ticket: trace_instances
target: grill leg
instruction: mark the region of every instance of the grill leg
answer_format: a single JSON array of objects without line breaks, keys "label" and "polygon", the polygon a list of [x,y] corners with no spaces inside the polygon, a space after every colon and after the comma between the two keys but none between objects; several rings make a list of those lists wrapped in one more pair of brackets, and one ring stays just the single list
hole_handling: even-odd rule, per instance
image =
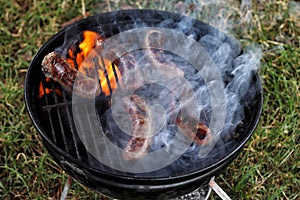
[{"label": "grill leg", "polygon": [[209,185],[217,194],[222,200],[231,200],[231,199],[222,189],[214,180],[214,177],[210,180]]},{"label": "grill leg", "polygon": [[72,183],[73,179],[69,176],[66,183],[65,184],[63,191],[61,195],[60,200],[66,200],[67,194],[68,196],[69,189]]}]

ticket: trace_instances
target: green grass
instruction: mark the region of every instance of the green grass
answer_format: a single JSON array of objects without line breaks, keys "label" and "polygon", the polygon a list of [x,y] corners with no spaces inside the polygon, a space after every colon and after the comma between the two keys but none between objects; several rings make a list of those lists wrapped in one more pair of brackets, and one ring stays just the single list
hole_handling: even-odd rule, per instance
[{"label": "green grass", "polygon": [[[67,177],[64,173],[52,159],[44,148],[37,133],[28,117],[24,103],[23,90],[24,78],[30,62],[40,47],[55,33],[60,30],[63,23],[81,15],[86,11],[91,15],[110,10],[122,8],[152,8],[180,12],[187,11],[186,13],[204,20],[209,20],[198,10],[200,5],[191,0],[187,0],[186,5],[174,0],[170,1],[157,0],[156,2],[139,0],[115,1],[94,1],[86,0],[84,6],[80,0],[24,1],[19,0],[9,1],[0,0],[1,11],[0,16],[0,112],[0,199],[57,199],[60,195]],[[242,41],[258,43],[262,48],[263,54],[261,62],[261,73],[263,81],[264,99],[264,106],[260,123],[254,134],[241,153],[234,161],[220,176],[216,178],[216,182],[234,199],[300,199],[300,169],[299,137],[300,127],[299,107],[300,89],[300,17],[295,3],[282,0],[275,1],[257,1],[253,4],[250,22],[243,24],[245,28],[233,27],[234,34]],[[98,199],[102,196],[74,183],[71,188],[68,197],[74,199]],[[229,22],[242,15],[238,10],[239,4],[237,0],[232,5]],[[217,195],[213,194],[210,199],[218,199]]]}]

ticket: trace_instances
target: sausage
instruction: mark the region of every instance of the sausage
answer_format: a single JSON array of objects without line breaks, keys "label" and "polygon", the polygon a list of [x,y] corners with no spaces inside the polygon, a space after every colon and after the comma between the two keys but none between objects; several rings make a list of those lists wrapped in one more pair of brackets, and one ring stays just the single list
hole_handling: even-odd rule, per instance
[{"label": "sausage", "polygon": [[152,133],[150,111],[146,103],[139,95],[133,94],[130,98],[126,97],[123,97],[122,102],[125,108],[129,114],[132,127],[132,134],[130,139],[127,145],[123,151],[123,158],[126,160],[137,160],[142,158],[147,154],[152,143]]},{"label": "sausage", "polygon": [[[124,105],[129,113],[132,127],[132,135],[123,152],[123,158],[126,160],[137,160],[143,158],[148,152],[152,142],[151,118],[149,115],[149,109],[145,101],[139,96],[134,94],[130,98],[126,97],[123,100]],[[168,78],[178,78],[183,77],[184,73],[172,62],[164,62],[159,58],[162,57],[163,59],[163,50],[157,50],[157,48],[161,48],[162,44],[164,41],[164,36],[161,32],[154,30],[148,32],[145,38],[145,44],[148,49],[145,53],[146,59],[151,63],[153,68],[155,68],[164,74]],[[175,120],[177,125],[181,128],[183,133],[190,139],[199,145],[203,145],[209,143],[212,137],[211,130],[201,122],[193,123],[196,120],[192,119],[188,120],[185,122],[182,121],[179,113],[179,117]],[[135,61],[131,56],[129,60],[121,60],[126,67],[130,69],[135,67]],[[171,110],[175,110],[172,107]]]},{"label": "sausage", "polygon": [[212,141],[212,133],[211,131],[204,123],[195,121],[196,120],[188,120],[185,122],[180,118],[182,117],[178,117],[176,121],[176,125],[181,128],[182,131],[186,136],[197,144],[199,145],[203,145],[207,144]]},{"label": "sausage", "polygon": [[[140,71],[136,69],[138,68],[135,56],[131,53],[127,51],[125,47],[121,44],[116,42],[109,42],[109,44],[104,43],[106,42],[100,43],[96,42],[97,51],[98,51],[99,55],[103,55],[103,53],[105,58],[105,54],[109,53],[109,57],[113,56],[111,57],[118,58],[114,60],[114,61],[122,75],[122,77],[118,77],[118,78],[123,80],[119,82],[119,83],[122,89],[125,90],[130,90],[137,87],[140,81],[143,80],[142,76],[140,72]],[[133,70],[135,75],[128,75],[128,73],[132,74]],[[111,59],[113,58],[108,58]]]},{"label": "sausage", "polygon": [[82,97],[91,99],[100,94],[100,87],[98,81],[87,76],[83,74],[77,70],[71,67],[71,66],[64,57],[59,54],[55,52],[52,52],[45,56],[42,62],[42,70],[46,77],[51,78],[59,83],[66,90],[71,93],[73,92],[78,95]]},{"label": "sausage", "polygon": [[[169,76],[169,79],[172,75],[175,78],[181,78],[184,76],[184,72],[177,67],[175,63],[171,62],[164,62],[158,57],[163,57],[163,52],[162,48],[164,43],[165,37],[161,31],[155,30],[151,30],[146,34],[145,39],[145,46],[150,50],[146,51],[146,56],[149,62],[153,63],[152,67],[156,67],[163,72],[165,76]],[[176,118],[175,122],[182,130],[185,135],[196,143],[200,145],[204,145],[211,141],[212,137],[211,131],[206,125],[201,122],[196,122],[199,120],[194,119],[190,119],[184,122],[182,120],[179,113],[178,117]],[[174,102],[172,100],[170,106],[174,106]],[[186,95],[184,90],[182,95]],[[173,107],[171,110],[175,110]],[[156,49],[156,52],[153,50]]]},{"label": "sausage", "polygon": [[165,35],[161,32],[157,30],[151,30],[146,34],[145,39],[145,45],[148,50],[146,50],[145,55],[147,60],[151,63],[153,68],[155,68],[161,72],[162,72],[166,79],[167,78],[179,78],[184,76],[184,72],[178,68],[176,64],[170,61],[166,62],[165,62],[163,46],[165,41]]}]

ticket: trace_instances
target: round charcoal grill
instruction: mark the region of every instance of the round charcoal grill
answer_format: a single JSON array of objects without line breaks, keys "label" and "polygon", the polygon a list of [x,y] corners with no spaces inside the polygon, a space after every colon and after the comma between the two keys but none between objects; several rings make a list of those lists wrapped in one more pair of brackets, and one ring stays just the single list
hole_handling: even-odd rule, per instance
[{"label": "round charcoal grill", "polygon": [[[212,53],[222,44],[229,46],[232,51],[233,60],[242,54],[239,44],[232,38],[227,36],[209,25],[188,17],[177,14],[162,11],[146,10],[129,10],[105,13],[93,16],[80,21],[54,35],[38,52],[31,63],[25,80],[25,96],[26,104],[31,120],[38,131],[46,148],[55,161],[71,176],[82,184],[94,190],[114,198],[125,199],[164,199],[181,196],[207,184],[212,177],[217,175],[231,163],[241,150],[254,131],[258,123],[262,107],[262,89],[259,77],[255,71],[251,72],[251,76],[249,93],[252,98],[250,102],[245,103],[245,99],[241,100],[245,116],[241,124],[234,130],[219,138],[214,148],[208,156],[191,161],[191,166],[186,165],[174,169],[174,164],[155,171],[140,173],[125,172],[111,168],[97,160],[86,148],[82,141],[81,134],[74,123],[74,111],[72,107],[72,96],[57,83],[52,81],[48,81],[41,70],[41,63],[46,54],[58,49],[61,54],[66,53],[70,45],[80,40],[83,31],[88,30],[94,31],[104,38],[108,38],[122,32],[139,27],[161,27],[177,31],[192,38],[196,41],[203,44],[203,46],[208,53]],[[96,98],[97,110],[100,114],[109,107],[110,95],[101,95]],[[83,100],[79,106],[87,113],[90,105]],[[204,37],[212,38],[211,44],[205,45]],[[45,93],[49,90],[46,95],[40,96],[40,89]],[[224,80],[225,85],[227,80]]]}]

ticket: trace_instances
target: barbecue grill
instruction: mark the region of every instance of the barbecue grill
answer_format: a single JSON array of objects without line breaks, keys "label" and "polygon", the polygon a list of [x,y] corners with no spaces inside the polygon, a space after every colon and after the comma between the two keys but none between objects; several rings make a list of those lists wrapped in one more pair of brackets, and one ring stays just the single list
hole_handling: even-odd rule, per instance
[{"label": "barbecue grill", "polygon": [[[243,53],[237,41],[214,28],[204,23],[186,16],[163,11],[149,10],[128,10],[124,11],[117,11],[96,15],[77,22],[59,32],[43,45],[31,62],[25,81],[25,102],[30,117],[41,138],[44,145],[58,165],[72,177],[80,183],[94,190],[114,198],[124,199],[164,199],[181,196],[207,184],[212,177],[217,175],[229,165],[239,153],[254,131],[258,123],[262,107],[262,89],[259,74],[255,71],[250,72],[249,90],[245,93],[250,93],[251,99],[242,98],[241,103],[245,118],[239,123],[235,129],[219,137],[214,147],[207,156],[190,161],[191,165],[180,166],[181,158],[169,165],[155,171],[135,172],[116,169],[99,161],[93,153],[87,147],[81,132],[94,127],[89,120],[78,124],[74,116],[84,113],[89,117],[90,108],[96,109],[96,116],[100,116],[99,122],[105,131],[109,131],[107,122],[100,117],[110,108],[110,101],[114,90],[111,79],[107,76],[108,71],[104,69],[104,77],[107,81],[108,89],[107,95],[102,93],[95,97],[92,101],[81,98],[74,105],[73,96],[58,83],[45,77],[41,69],[42,60],[49,52],[56,51],[66,57],[71,48],[77,47],[82,40],[83,32],[87,30],[95,32],[105,38],[109,38],[123,32],[145,27],[169,29],[186,36],[202,45],[209,55],[214,53],[220,45],[226,44],[231,50],[232,62],[228,63],[229,68],[240,59]],[[117,70],[122,74],[122,69],[117,69],[119,63],[118,59],[111,62],[115,83],[120,85],[121,79],[118,75]],[[111,133],[107,136],[114,140],[113,135],[118,138],[123,136]],[[226,73],[222,76],[225,86],[230,81],[226,79]],[[189,155],[186,151],[182,156]],[[116,162],[112,157],[110,162]],[[170,52],[168,56],[173,57]],[[202,38],[210,38],[205,40]]]}]

